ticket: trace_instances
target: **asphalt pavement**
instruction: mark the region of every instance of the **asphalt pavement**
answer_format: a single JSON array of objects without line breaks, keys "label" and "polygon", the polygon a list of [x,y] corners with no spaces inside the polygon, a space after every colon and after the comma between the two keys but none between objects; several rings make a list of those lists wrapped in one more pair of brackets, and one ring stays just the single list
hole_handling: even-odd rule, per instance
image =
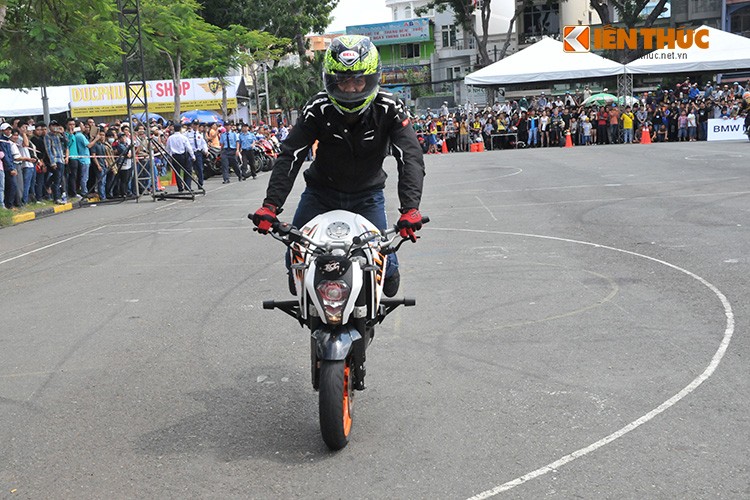
[{"label": "asphalt pavement", "polygon": [[[207,181],[208,194],[193,201],[144,201],[89,207],[0,230],[0,498],[447,498],[750,498],[750,390],[749,347],[750,144],[746,142],[595,146],[428,156],[422,212],[431,218],[417,243],[401,247],[402,293],[417,298],[417,307],[398,309],[380,326],[368,354],[367,391],[357,393],[351,443],[339,453],[328,452],[318,433],[317,395],[310,386],[308,334],[286,314],[261,309],[263,299],[289,299],[280,243],[253,232],[246,216],[260,205],[269,176],[224,185],[216,178]],[[389,157],[388,214],[395,219],[397,206],[395,161]],[[283,217],[290,218],[304,183],[300,175]]]}]

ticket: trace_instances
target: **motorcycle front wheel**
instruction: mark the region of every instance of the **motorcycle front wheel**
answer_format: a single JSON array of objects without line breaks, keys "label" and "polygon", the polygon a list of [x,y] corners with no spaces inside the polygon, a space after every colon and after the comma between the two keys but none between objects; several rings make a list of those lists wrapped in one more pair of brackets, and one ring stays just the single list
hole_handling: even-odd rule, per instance
[{"label": "motorcycle front wheel", "polygon": [[349,360],[344,361],[321,361],[319,381],[319,412],[321,432],[324,441],[331,450],[340,450],[348,444],[352,423],[352,398],[353,394],[352,375],[349,364]]}]

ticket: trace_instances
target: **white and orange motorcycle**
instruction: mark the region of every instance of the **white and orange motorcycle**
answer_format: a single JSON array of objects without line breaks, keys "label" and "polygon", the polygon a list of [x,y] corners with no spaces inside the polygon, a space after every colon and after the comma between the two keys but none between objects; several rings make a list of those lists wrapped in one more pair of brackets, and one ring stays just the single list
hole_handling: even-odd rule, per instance
[{"label": "white and orange motorcycle", "polygon": [[[282,222],[275,223],[270,234],[290,248],[292,260],[291,268],[297,293],[297,300],[263,302],[264,309],[278,309],[293,317],[311,331],[311,371],[313,388],[319,392],[319,417],[322,436],[329,449],[340,450],[348,444],[352,426],[354,390],[364,390],[366,351],[374,336],[374,327],[400,305],[413,306],[417,301],[407,298],[388,298],[383,296],[383,285],[388,255],[397,251],[406,239],[400,238],[398,229],[394,226],[383,233],[365,217],[343,210],[335,210],[317,216],[301,229]],[[430,219],[423,217],[422,224],[427,223]]]}]

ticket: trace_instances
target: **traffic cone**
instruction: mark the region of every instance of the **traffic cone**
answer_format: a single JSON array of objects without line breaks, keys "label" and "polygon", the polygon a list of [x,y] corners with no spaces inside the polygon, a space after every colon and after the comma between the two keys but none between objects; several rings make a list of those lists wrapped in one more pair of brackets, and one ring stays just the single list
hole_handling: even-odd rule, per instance
[{"label": "traffic cone", "polygon": [[173,186],[177,185],[177,180],[176,175],[174,169],[172,169],[172,176],[170,185]]},{"label": "traffic cone", "polygon": [[571,134],[569,130],[568,130],[566,134],[566,137],[565,148],[572,148],[573,146]]},{"label": "traffic cone", "polygon": [[162,186],[159,175],[156,175],[157,191],[163,191],[164,189]]},{"label": "traffic cone", "polygon": [[642,130],[641,137],[641,144],[651,144],[652,142],[650,136],[650,131],[648,127],[644,125]]},{"label": "traffic cone", "polygon": [[448,141],[444,140],[443,139],[441,152],[445,154],[446,153],[448,153],[447,142]]},{"label": "traffic cone", "polygon": [[477,143],[477,152],[484,152],[485,150],[484,146],[484,142],[483,141]]},{"label": "traffic cone", "polygon": [[469,147],[469,151],[471,152],[475,152],[477,151],[476,144],[477,143],[471,142]]}]

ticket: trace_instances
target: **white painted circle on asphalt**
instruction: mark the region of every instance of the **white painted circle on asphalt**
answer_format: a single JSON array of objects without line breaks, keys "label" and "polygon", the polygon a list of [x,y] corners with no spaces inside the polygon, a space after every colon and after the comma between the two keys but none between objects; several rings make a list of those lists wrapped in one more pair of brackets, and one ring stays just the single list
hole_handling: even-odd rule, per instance
[{"label": "white painted circle on asphalt", "polygon": [[489,498],[514,488],[540,476],[547,474],[616,440],[654,418],[676,404],[694,391],[713,374],[725,354],[733,335],[735,322],[732,307],[725,295],[714,285],[698,275],[678,266],[657,258],[631,251],[610,246],[572,239],[543,235],[487,230],[478,230],[458,228],[441,228],[431,227],[426,230],[503,235],[543,239],[562,242],[578,244],[617,252],[645,259],[666,266],[682,273],[698,281],[714,293],[721,303],[723,307],[726,320],[726,327],[720,344],[704,371],[677,393],[652,410],[618,430],[585,447],[577,450],[528,473],[472,496],[467,500],[479,500]]}]

